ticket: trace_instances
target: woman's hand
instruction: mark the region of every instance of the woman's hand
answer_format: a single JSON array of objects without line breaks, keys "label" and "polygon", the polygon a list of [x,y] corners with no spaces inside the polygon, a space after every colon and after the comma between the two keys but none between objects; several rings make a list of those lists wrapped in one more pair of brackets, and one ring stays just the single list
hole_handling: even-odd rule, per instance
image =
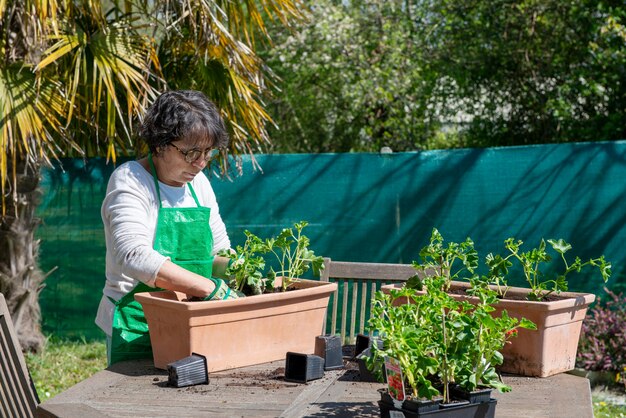
[{"label": "woman's hand", "polygon": [[229,265],[230,258],[222,256],[215,256],[213,263],[212,276],[224,279],[229,279],[226,274],[226,271]]},{"label": "woman's hand", "polygon": [[210,280],[215,283],[216,288],[210,295],[202,299],[202,300],[206,301],[211,300],[224,300],[235,299],[239,298],[239,295],[227,285],[224,280],[220,279],[211,278]]}]

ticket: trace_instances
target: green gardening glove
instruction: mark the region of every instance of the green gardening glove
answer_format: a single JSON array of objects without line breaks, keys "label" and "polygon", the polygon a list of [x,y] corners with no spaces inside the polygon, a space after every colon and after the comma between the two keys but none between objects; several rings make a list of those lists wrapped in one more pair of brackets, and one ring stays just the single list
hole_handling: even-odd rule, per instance
[{"label": "green gardening glove", "polygon": [[213,278],[209,278],[215,285],[215,290],[211,294],[206,297],[202,299],[203,301],[216,300],[223,300],[236,299],[240,297],[238,293],[234,291],[226,284],[224,280],[220,279]]}]

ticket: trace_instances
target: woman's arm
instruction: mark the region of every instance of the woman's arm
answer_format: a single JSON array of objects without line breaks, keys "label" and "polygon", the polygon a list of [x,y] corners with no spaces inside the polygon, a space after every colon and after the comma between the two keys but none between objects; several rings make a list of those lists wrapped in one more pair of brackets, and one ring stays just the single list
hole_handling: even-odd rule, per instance
[{"label": "woman's arm", "polygon": [[105,233],[107,252],[107,278],[115,283],[129,282],[123,286],[130,285],[132,279],[143,282],[151,287],[155,286],[155,279],[166,258],[153,249],[153,242],[157,219],[158,205],[154,198],[154,187],[152,177],[137,162],[129,162],[117,168],[110,178],[105,198],[102,207],[102,217]]},{"label": "woman's arm", "polygon": [[203,298],[211,294],[215,288],[214,282],[202,276],[180,267],[169,260],[165,260],[158,273],[155,282],[156,286],[164,289],[182,292],[192,296]]}]

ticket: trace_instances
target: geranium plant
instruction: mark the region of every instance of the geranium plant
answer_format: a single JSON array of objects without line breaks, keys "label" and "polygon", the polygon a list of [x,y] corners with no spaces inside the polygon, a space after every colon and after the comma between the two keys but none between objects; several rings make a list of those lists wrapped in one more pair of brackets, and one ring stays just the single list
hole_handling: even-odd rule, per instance
[{"label": "geranium plant", "polygon": [[230,279],[228,284],[232,289],[242,292],[247,295],[260,294],[264,293],[266,289],[266,282],[263,278],[263,271],[265,267],[265,260],[260,254],[267,252],[267,248],[264,242],[257,236],[246,230],[244,232],[246,239],[243,246],[237,246],[234,252],[230,250],[222,250],[217,254],[221,256],[228,257],[230,260],[226,273]]},{"label": "geranium plant", "polygon": [[429,244],[421,249],[419,254],[421,262],[413,261],[412,265],[418,273],[407,281],[406,287],[420,289],[422,285],[421,281],[423,277],[435,274],[439,275],[445,279],[442,286],[443,290],[448,291],[452,280],[467,280],[474,275],[475,270],[478,266],[479,259],[477,251],[475,250],[473,241],[469,238],[460,243],[450,242],[446,245],[440,232],[435,227],[432,231]]},{"label": "geranium plant", "polygon": [[[407,382],[406,386],[411,392],[414,397],[430,399],[439,394],[430,377],[435,375],[439,366],[439,361],[434,355],[434,345],[431,339],[432,334],[428,328],[430,315],[433,315],[433,307],[422,303],[422,299],[417,298],[416,291],[409,289],[404,289],[387,294],[378,291],[374,296],[369,323],[371,330],[378,333],[383,343],[381,348],[377,345],[372,345],[372,356],[366,359],[367,367],[380,378],[382,374],[382,365],[386,356],[396,358],[399,362],[404,376]],[[394,305],[393,301],[400,297],[410,298],[414,305],[406,304]]]},{"label": "geranium plant", "polygon": [[319,275],[324,266],[323,257],[315,255],[314,251],[309,248],[310,239],[301,232],[309,224],[305,220],[294,224],[293,228],[284,228],[278,236],[274,238],[270,238],[265,240],[267,251],[273,254],[279,266],[276,272],[272,267],[267,275],[268,281],[273,282],[277,276],[282,276],[281,288],[284,292],[291,282],[312,268],[315,275]]},{"label": "geranium plant", "polygon": [[[522,243],[511,238],[505,241],[509,253],[506,257],[490,254],[485,258],[486,268],[484,274],[478,272],[479,258],[469,238],[460,244],[454,243],[445,244],[439,232],[434,228],[430,244],[420,252],[422,261],[412,263],[418,274],[406,282],[405,287],[424,291],[429,277],[439,277],[440,286],[437,291],[447,293],[455,299],[466,300],[475,305],[482,304],[484,308],[473,313],[475,318],[484,317],[483,325],[487,326],[491,316],[507,310],[510,315],[517,318],[530,317],[531,313],[536,317],[540,328],[535,331],[520,330],[527,344],[514,344],[505,350],[501,370],[523,375],[544,377],[573,369],[577,346],[577,338],[580,322],[570,320],[580,312],[584,312],[596,296],[591,294],[566,294],[564,298],[555,298],[561,306],[558,315],[548,302],[537,305],[536,301],[547,300],[548,296],[567,290],[567,276],[588,266],[597,268],[606,282],[611,273],[611,265],[603,257],[593,258],[584,262],[577,256],[572,262],[565,256],[572,246],[562,240],[542,241],[539,247],[526,251],[520,250]],[[506,295],[509,290],[507,278],[515,270],[511,268],[514,262],[520,262],[530,288],[510,289],[511,296]],[[554,250],[560,257],[565,266],[562,272],[549,276],[543,273],[544,264],[552,260],[548,250]],[[575,336],[560,343],[559,354],[555,354],[550,349],[556,345],[558,335]],[[397,285],[382,286],[385,291],[396,289]],[[551,323],[550,330],[558,332],[546,332],[545,323]],[[453,378],[458,381],[464,380],[457,373]],[[480,380],[467,379],[470,385]],[[482,341],[492,337],[484,334]],[[523,328],[528,328],[529,323],[523,322]],[[481,372],[480,368],[476,368],[478,377]],[[526,298],[527,303],[518,303]],[[480,353],[486,353],[487,346]],[[494,358],[489,364],[498,360]]]},{"label": "geranium plant", "polygon": [[[231,258],[226,273],[230,278],[230,287],[247,295],[259,294],[274,290],[276,277],[282,276],[282,281],[278,289],[285,292],[293,280],[299,277],[312,268],[314,274],[319,275],[324,266],[323,257],[315,255],[314,251],[309,248],[310,239],[301,232],[309,223],[305,221],[295,223],[292,228],[284,228],[277,236],[263,239],[249,231],[245,230],[246,240],[243,246],[237,246],[235,251],[225,250],[220,255]],[[277,261],[279,271],[275,271],[272,266],[265,275],[264,270],[269,261]]]},{"label": "geranium plant", "polygon": [[[483,302],[477,305],[455,299],[443,290],[445,276],[426,276],[422,282],[424,293],[413,289],[392,290],[389,294],[377,292],[374,298],[369,330],[378,334],[383,342],[382,347],[372,346],[373,355],[368,361],[370,369],[375,370],[374,365],[383,361],[386,356],[398,359],[406,380],[405,386],[414,399],[432,399],[441,395],[444,404],[451,401],[450,385],[457,384],[468,392],[480,387],[496,388],[502,392],[511,389],[500,380],[495,367],[502,363],[500,351],[508,341],[515,336],[518,327],[533,328],[532,322],[509,317],[504,311],[498,318],[491,315],[493,309],[490,304],[496,297],[485,287],[475,287],[476,293],[481,293]],[[397,298],[408,298],[410,303],[393,303]]]},{"label": "geranium plant", "polygon": [[509,316],[507,310],[502,310],[500,316],[494,316],[494,305],[498,303],[498,293],[490,287],[487,277],[475,275],[470,280],[471,286],[468,293],[477,298],[478,302],[473,304],[469,318],[472,327],[476,330],[471,343],[468,347],[468,366],[461,371],[457,383],[466,390],[472,391],[485,382],[491,387],[504,391],[508,390],[508,387],[502,385],[494,367],[503,363],[503,357],[500,351],[511,339],[517,336],[519,328],[534,330],[536,326],[533,322],[524,318],[518,319]]},{"label": "geranium plant", "polygon": [[547,242],[563,261],[564,269],[556,275],[548,276],[541,271],[540,267],[552,261],[552,257],[548,252],[548,248],[544,239],[541,240],[538,246],[527,251],[521,251],[523,241],[510,238],[504,241],[505,248],[510,252],[507,256],[503,257],[499,255],[489,254],[486,259],[490,270],[489,274],[491,282],[499,288],[501,296],[505,296],[508,287],[507,280],[509,269],[513,264],[510,260],[515,260],[519,262],[522,268],[525,279],[530,289],[527,298],[534,301],[545,300],[549,295],[568,290],[567,276],[573,272],[580,272],[583,267],[590,266],[598,269],[605,283],[611,275],[611,264],[605,260],[603,255],[597,258],[592,258],[583,262],[580,257],[576,256],[573,261],[568,261],[565,254],[572,249],[572,245],[561,239],[548,239]]},{"label": "geranium plant", "polygon": [[[473,243],[469,238],[463,242],[445,244],[440,233],[434,228],[429,244],[420,251],[420,262],[413,261],[413,266],[418,273],[401,290],[390,290],[389,294],[377,292],[374,298],[370,322],[370,332],[378,334],[383,343],[382,347],[372,346],[373,355],[368,361],[369,368],[374,372],[384,357],[393,357],[399,361],[406,380],[406,386],[414,398],[430,399],[441,395],[445,404],[451,401],[450,387],[454,384],[467,391],[472,391],[480,387],[495,388],[501,391],[511,390],[501,380],[495,368],[503,362],[501,350],[508,341],[516,336],[518,328],[536,329],[531,321],[510,317],[504,309],[498,317],[493,306],[499,302],[497,291],[489,286],[489,277],[477,275],[476,270],[479,259]],[[470,282],[468,294],[475,298],[472,304],[467,299],[455,298],[449,293],[451,282],[460,278]],[[404,299],[401,304],[395,302],[400,298]]]}]

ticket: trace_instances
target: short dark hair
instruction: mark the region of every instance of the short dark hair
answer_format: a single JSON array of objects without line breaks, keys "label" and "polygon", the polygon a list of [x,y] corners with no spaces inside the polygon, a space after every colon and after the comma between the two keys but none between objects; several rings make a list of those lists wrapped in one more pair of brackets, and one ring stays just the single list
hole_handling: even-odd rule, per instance
[{"label": "short dark hair", "polygon": [[157,150],[174,141],[192,136],[208,140],[214,148],[227,148],[229,140],[224,122],[217,107],[201,92],[192,90],[164,91],[147,110],[139,130],[139,135],[146,143],[153,154],[157,154]]}]

